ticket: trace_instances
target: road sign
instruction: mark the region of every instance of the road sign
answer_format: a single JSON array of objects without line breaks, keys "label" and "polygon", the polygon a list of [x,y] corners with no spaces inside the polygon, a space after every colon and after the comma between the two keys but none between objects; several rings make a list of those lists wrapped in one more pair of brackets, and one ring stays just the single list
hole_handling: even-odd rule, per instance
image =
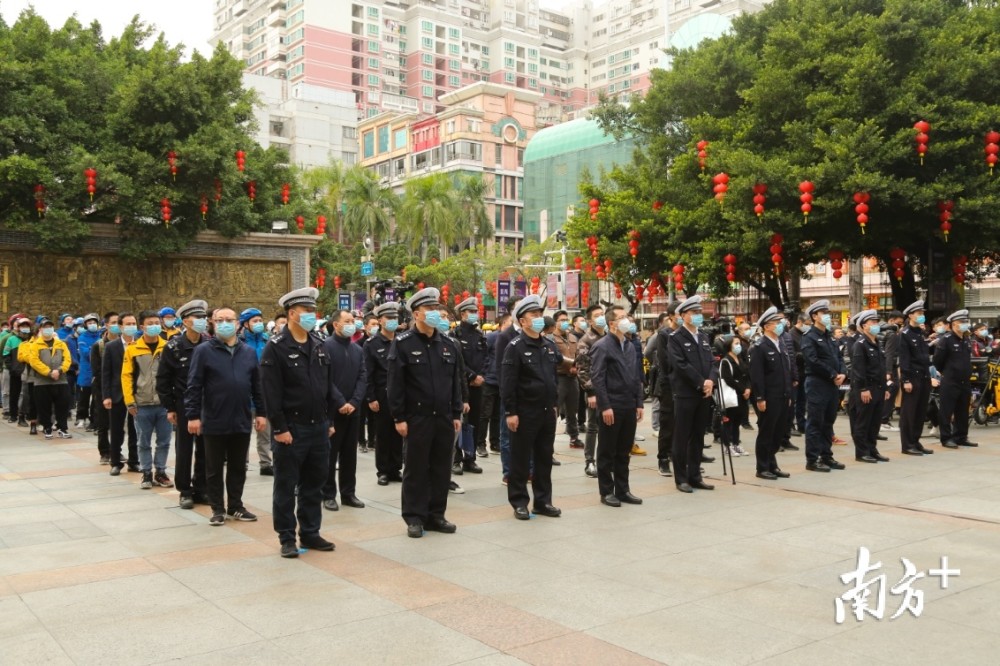
[{"label": "road sign", "polygon": [[361,262],[361,276],[364,277],[372,276],[374,273],[374,265],[372,261]]}]

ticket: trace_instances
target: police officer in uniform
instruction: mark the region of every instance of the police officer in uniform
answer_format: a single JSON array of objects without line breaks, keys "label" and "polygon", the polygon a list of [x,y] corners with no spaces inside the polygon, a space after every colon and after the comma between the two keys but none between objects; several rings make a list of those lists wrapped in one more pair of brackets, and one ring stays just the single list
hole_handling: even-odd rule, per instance
[{"label": "police officer in uniform", "polygon": [[461,451],[462,459],[454,462],[461,462],[463,472],[482,473],[482,469],[476,462],[476,451],[474,429],[480,425],[483,389],[486,374],[487,346],[485,335],[479,328],[478,302],[474,296],[461,302],[457,308],[460,323],[453,333],[453,338],[459,342],[464,362],[466,379],[468,387],[468,403],[470,407],[460,440],[461,445],[456,451],[456,459]]},{"label": "police officer in uniform", "polygon": [[877,310],[869,309],[858,313],[854,319],[859,333],[851,346],[851,354],[849,412],[851,432],[855,447],[856,461],[868,463],[886,462],[890,460],[877,451],[877,440],[884,401],[889,399],[885,372],[886,362],[877,337],[880,331]]},{"label": "police officer in uniform", "polygon": [[979,445],[968,441],[969,413],[971,394],[971,362],[972,348],[967,334],[970,328],[969,315],[968,310],[963,309],[950,314],[946,320],[951,330],[936,342],[933,358],[933,362],[941,377],[940,394],[940,440],[943,447],[955,449],[961,446],[975,447]]},{"label": "police officer in uniform", "polygon": [[508,499],[518,520],[529,520],[527,483],[532,461],[534,472],[532,487],[535,514],[559,517],[562,511],[552,505],[551,469],[556,423],[557,395],[557,380],[556,373],[561,357],[554,343],[541,335],[545,325],[541,298],[530,294],[515,306],[513,315],[521,327],[521,333],[510,342],[505,351],[501,376],[500,393],[508,428],[511,433],[510,473],[508,479]]},{"label": "police officer in uniform", "polygon": [[261,357],[261,371],[266,416],[271,425],[274,441],[272,456],[274,471],[273,500],[273,523],[280,540],[282,558],[296,558],[299,553],[295,543],[296,527],[302,548],[333,552],[335,545],[319,535],[322,519],[322,491],[328,475],[330,451],[329,437],[334,434],[333,419],[337,411],[331,389],[333,378],[330,358],[324,349],[322,339],[315,333],[317,289],[307,287],[290,292],[278,300],[289,318],[284,330],[270,339]]},{"label": "police officer in uniform", "polygon": [[703,481],[700,467],[713,390],[718,377],[708,336],[698,330],[703,322],[701,297],[696,295],[680,303],[675,311],[683,324],[670,335],[668,347],[672,393],[674,397],[674,426],[672,456],[674,463],[674,478],[676,486],[681,492],[690,493],[695,489],[713,490],[714,486]]},{"label": "police officer in uniform", "polygon": [[790,476],[779,468],[775,456],[784,439],[784,434],[789,422],[793,391],[794,361],[787,352],[781,340],[783,331],[782,315],[777,308],[772,306],[759,318],[756,325],[764,333],[750,351],[750,370],[751,392],[754,397],[756,411],[758,415],[758,433],[755,445],[757,477],[767,481]]},{"label": "police officer in uniform", "polygon": [[367,380],[366,394],[366,402],[375,419],[376,430],[375,445],[375,460],[378,486],[386,486],[391,481],[402,482],[402,439],[396,430],[389,407],[387,393],[388,365],[388,356],[399,323],[398,304],[394,302],[386,302],[375,308],[374,313],[379,321],[379,331],[366,342],[363,348]]},{"label": "police officer in uniform", "polygon": [[917,300],[904,309],[903,314],[906,318],[906,324],[899,333],[898,362],[902,391],[899,426],[902,453],[916,456],[933,454],[933,450],[923,447],[920,440],[927,414],[931,389],[929,346],[922,329],[925,322],[924,300]]},{"label": "police officer in uniform", "polygon": [[833,424],[836,419],[840,398],[839,388],[846,379],[846,366],[830,331],[831,326],[830,305],[828,300],[823,299],[815,302],[807,308],[806,313],[813,325],[802,337],[801,349],[804,361],[807,407],[806,444],[806,469],[818,472],[828,472],[832,469],[845,469],[844,465],[835,460],[832,453]]},{"label": "police officer in uniform", "polygon": [[387,390],[389,407],[398,433],[406,442],[404,453],[405,463],[402,488],[402,517],[408,526],[407,535],[412,538],[423,537],[424,529],[453,534],[457,527],[445,519],[455,434],[460,431],[463,410],[462,383],[467,380],[460,372],[460,351],[456,342],[438,331],[437,326],[441,319],[438,307],[440,292],[434,288],[425,288],[411,296],[406,305],[413,315],[413,329],[396,336],[389,353]]}]

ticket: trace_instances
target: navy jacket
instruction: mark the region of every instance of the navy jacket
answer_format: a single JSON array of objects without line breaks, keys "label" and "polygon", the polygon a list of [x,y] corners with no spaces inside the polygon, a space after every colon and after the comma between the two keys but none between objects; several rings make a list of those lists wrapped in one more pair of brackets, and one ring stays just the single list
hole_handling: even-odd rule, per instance
[{"label": "navy jacket", "polygon": [[240,340],[231,351],[220,339],[214,338],[195,346],[191,359],[184,399],[184,407],[187,420],[201,420],[203,435],[223,435],[252,432],[251,398],[255,404],[263,404],[260,375],[256,352]]},{"label": "navy jacket", "polygon": [[953,331],[949,331],[938,340],[933,356],[933,363],[941,376],[942,385],[960,386],[966,388],[970,387],[970,380],[972,369],[971,361],[972,349],[968,336],[956,335]]},{"label": "navy jacket", "polygon": [[[379,396],[385,395],[387,390],[388,372],[388,356],[392,341],[384,336],[381,331],[366,341],[362,349],[364,360],[366,379],[366,401],[371,402],[379,400]],[[380,405],[380,409],[388,409],[388,405]],[[383,397],[382,401],[387,402],[387,398]]]},{"label": "navy jacket", "polygon": [[534,415],[555,408],[558,396],[556,370],[561,359],[554,343],[542,337],[535,338],[525,335],[518,335],[506,346],[501,377],[500,394],[506,416]]},{"label": "navy jacket", "polygon": [[338,410],[346,404],[350,404],[356,409],[360,409],[361,404],[365,397],[367,388],[366,373],[363,349],[349,338],[343,338],[334,334],[324,341],[324,348],[331,361],[331,391],[334,404]]},{"label": "navy jacket", "polygon": [[390,411],[395,422],[406,422],[418,417],[434,417],[455,420],[461,419],[463,406],[462,386],[467,384],[461,373],[460,350],[454,340],[436,331],[429,337],[415,329],[396,335],[389,353],[388,396]]},{"label": "navy jacket", "polygon": [[492,331],[486,335],[486,347],[487,349],[485,363],[486,373],[484,376],[484,383],[493,386],[499,386],[499,378],[495,362],[494,363],[496,342],[500,332],[498,331]]},{"label": "navy jacket", "polygon": [[762,336],[751,348],[749,373],[752,394],[756,399],[774,402],[784,399],[790,399],[793,391],[792,384],[795,370],[794,361],[790,356],[779,338],[777,343],[766,336]]},{"label": "navy jacket", "polygon": [[597,412],[608,409],[637,409],[643,406],[642,366],[636,355],[634,343],[627,338],[621,343],[615,335],[609,333],[600,338],[590,349],[589,353],[591,362],[591,381],[597,400]]},{"label": "navy jacket", "polygon": [[102,399],[111,399],[116,405],[125,402],[121,383],[121,373],[125,349],[123,339],[119,338],[106,342],[104,350],[104,355],[101,366],[101,387]]},{"label": "navy jacket", "polygon": [[815,377],[823,379],[832,383],[838,374],[847,374],[846,366],[842,356],[838,350],[829,330],[821,332],[817,327],[813,326],[802,336],[801,347],[804,362],[805,376],[810,377]]},{"label": "navy jacket", "polygon": [[900,338],[898,362],[902,382],[920,380],[929,376],[930,356],[930,348],[922,330],[918,327],[905,326],[899,334]]},{"label": "navy jacket", "polygon": [[671,373],[671,385],[675,398],[704,399],[703,387],[706,379],[712,380],[713,384],[718,384],[718,371],[714,364],[714,357],[706,334],[699,332],[695,335],[682,326],[671,334],[668,345]]}]

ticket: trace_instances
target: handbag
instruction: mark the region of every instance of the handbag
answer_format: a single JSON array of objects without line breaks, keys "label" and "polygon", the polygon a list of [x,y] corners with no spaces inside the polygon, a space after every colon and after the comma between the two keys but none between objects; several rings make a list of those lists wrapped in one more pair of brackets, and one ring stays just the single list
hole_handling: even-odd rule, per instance
[{"label": "handbag", "polygon": [[[728,385],[722,377],[720,372],[720,380],[721,408],[726,409],[738,407],[739,399],[735,388]],[[723,359],[723,362],[730,364],[731,374],[733,369],[731,363],[728,359]]]}]

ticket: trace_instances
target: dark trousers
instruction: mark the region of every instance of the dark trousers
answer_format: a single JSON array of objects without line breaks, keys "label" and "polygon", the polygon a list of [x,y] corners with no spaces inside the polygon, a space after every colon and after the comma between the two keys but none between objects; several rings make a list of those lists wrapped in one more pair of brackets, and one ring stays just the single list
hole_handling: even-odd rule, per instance
[{"label": "dark trousers", "polygon": [[701,469],[701,459],[704,446],[704,438],[710,415],[711,400],[704,398],[688,398],[674,397],[674,429],[672,455],[674,463],[674,478],[676,486],[685,483],[697,483],[702,481]]},{"label": "dark trousers", "polygon": [[743,415],[739,403],[737,407],[727,408],[722,419],[721,427],[723,436],[722,441],[727,445],[732,446],[736,446],[740,444],[740,434]]},{"label": "dark trousers", "polygon": [[92,386],[77,386],[77,393],[76,420],[89,420],[92,418],[91,411]]},{"label": "dark trousers", "polygon": [[629,462],[637,425],[636,409],[613,409],[613,425],[605,425],[602,414],[597,412],[600,420],[597,449],[597,468],[599,492],[602,497],[609,495],[622,496],[630,492],[629,479]]},{"label": "dark trousers", "polygon": [[126,425],[128,434],[128,464],[138,466],[137,434],[135,429],[133,417],[129,414],[123,402],[121,403],[113,403],[109,416],[110,434],[110,451],[111,465],[121,467],[123,466],[121,458],[122,446],[125,441]]},{"label": "dark trousers", "polygon": [[35,383],[34,388],[34,399],[37,409],[38,420],[43,429],[47,433],[51,432],[53,425],[53,409],[55,413],[55,427],[62,431],[68,431],[67,419],[70,407],[70,387],[66,384],[45,384]]},{"label": "dark trousers", "polygon": [[579,438],[579,428],[577,414],[577,409],[580,391],[579,382],[576,375],[558,375],[558,410],[565,416],[566,424],[566,432],[573,441]]},{"label": "dark trousers", "polygon": [[20,373],[10,373],[9,394],[7,403],[10,416],[9,418],[13,421],[18,420],[19,412],[19,404],[22,388],[22,382]]},{"label": "dark trousers", "polygon": [[[194,494],[205,494],[207,489],[206,453],[204,437],[200,436],[194,436],[188,432],[188,420],[183,417],[181,412],[177,412],[177,420],[175,442],[175,484],[177,489],[182,496],[190,497]],[[192,478],[192,463],[194,472]]]},{"label": "dark trousers", "polygon": [[315,424],[288,424],[293,440],[289,445],[276,442],[273,446],[272,457],[274,475],[272,511],[274,528],[282,544],[295,542],[296,526],[300,537],[312,537],[319,534],[322,518],[322,489],[328,475],[330,448],[327,421]]},{"label": "dark trousers", "polygon": [[474,434],[477,448],[485,446],[488,433],[491,449],[499,450],[500,410],[499,386],[483,383],[482,402],[479,422],[474,424],[475,428]]},{"label": "dark trousers", "polygon": [[758,431],[755,446],[755,452],[757,472],[773,472],[779,469],[776,460],[776,454],[784,440],[785,431],[789,426],[789,417],[791,406],[788,399],[780,396],[771,396],[766,399],[764,412],[757,410],[757,425]]},{"label": "dark trousers", "polygon": [[674,403],[674,399],[672,393],[667,393],[659,397],[659,415],[660,425],[657,444],[657,458],[659,462],[667,461],[671,460],[673,444],[673,434],[675,422]]},{"label": "dark trousers", "polygon": [[807,404],[805,379],[802,372],[799,372],[799,384],[796,391],[795,405],[794,410],[795,427],[801,433],[805,433],[806,427],[806,414]]},{"label": "dark trousers", "polygon": [[966,380],[966,384],[942,383],[939,390],[940,398],[939,418],[940,422],[940,439],[942,443],[952,440],[960,444],[968,442],[969,412],[971,396],[971,388]]},{"label": "dark trousers", "polygon": [[817,377],[810,376],[805,379],[808,417],[806,424],[806,457],[808,463],[832,458],[833,424],[836,418],[840,400],[839,388],[831,381]]},{"label": "dark trousers", "polygon": [[883,399],[881,407],[880,419],[882,423],[888,424],[890,422],[895,406],[895,402],[900,386],[894,375],[894,378],[891,385],[887,386],[887,390],[889,391],[889,399]]},{"label": "dark trousers", "polygon": [[333,424],[335,432],[329,439],[330,451],[328,466],[328,472],[322,492],[323,499],[336,499],[339,479],[340,493],[342,497],[353,497],[356,493],[356,482],[358,451],[358,439],[361,425],[360,414],[357,410],[349,415],[337,414],[334,419]]},{"label": "dark trousers", "polygon": [[577,412],[577,416],[578,428],[582,431],[586,431],[587,427],[588,411],[586,400],[586,395],[582,388],[579,390],[579,404]]},{"label": "dark trousers", "polygon": [[376,395],[380,410],[374,414],[377,432],[376,436],[375,461],[377,475],[384,475],[391,478],[399,477],[402,471],[403,459],[402,439],[396,430],[394,422],[388,407],[387,392],[384,389],[377,391]]},{"label": "dark trousers", "polygon": [[26,382],[22,381],[22,403],[21,412],[29,422],[33,422],[37,420],[37,411],[34,398],[34,382]]},{"label": "dark trousers", "polygon": [[481,419],[483,397],[483,387],[474,387],[470,385],[468,389],[470,410],[464,417],[465,424],[459,438],[455,453],[454,462],[464,461],[468,462],[475,461],[476,457],[475,431]]},{"label": "dark trousers", "polygon": [[508,499],[512,507],[527,507],[529,500],[527,487],[529,474],[533,464],[532,491],[535,508],[552,504],[552,489],[551,472],[556,424],[556,410],[526,411],[519,415],[518,430],[510,432],[510,466],[507,489]]},{"label": "dark trousers", "polygon": [[402,517],[407,524],[425,525],[431,520],[443,520],[447,506],[455,432],[452,419],[447,416],[416,415],[407,422],[408,434],[404,446],[404,458],[405,462],[402,487]]},{"label": "dark trousers", "polygon": [[[246,477],[246,469],[251,433],[234,433],[219,435],[204,435],[204,443],[206,462],[206,484],[208,497],[214,513],[225,513],[227,505],[230,513],[243,508],[242,498]],[[223,482],[223,468],[225,468],[225,484]],[[225,499],[223,495],[223,485],[225,485]]]},{"label": "dark trousers", "polygon": [[855,457],[872,456],[877,452],[877,437],[882,420],[885,393],[881,391],[872,391],[872,397],[869,403],[863,403],[858,392],[852,391],[849,401],[849,409],[851,433],[855,448]]},{"label": "dark trousers", "polygon": [[363,402],[359,409],[360,415],[358,438],[359,445],[363,445],[369,448],[375,448],[377,439],[377,430],[375,418],[375,414],[370,410],[367,403]]},{"label": "dark trousers", "polygon": [[587,407],[587,421],[584,451],[586,463],[594,462],[596,457],[596,448],[599,426],[601,422],[600,415],[597,410]]},{"label": "dark trousers", "polygon": [[106,410],[101,403],[99,391],[92,394],[92,401],[91,410],[93,427],[97,435],[97,445],[98,451],[101,456],[110,458],[109,419],[109,410]]},{"label": "dark trousers", "polygon": [[919,441],[923,431],[924,422],[926,418],[931,390],[931,383],[928,376],[914,376],[911,380],[911,391],[902,393],[899,425],[902,450],[918,449],[920,445]]}]

